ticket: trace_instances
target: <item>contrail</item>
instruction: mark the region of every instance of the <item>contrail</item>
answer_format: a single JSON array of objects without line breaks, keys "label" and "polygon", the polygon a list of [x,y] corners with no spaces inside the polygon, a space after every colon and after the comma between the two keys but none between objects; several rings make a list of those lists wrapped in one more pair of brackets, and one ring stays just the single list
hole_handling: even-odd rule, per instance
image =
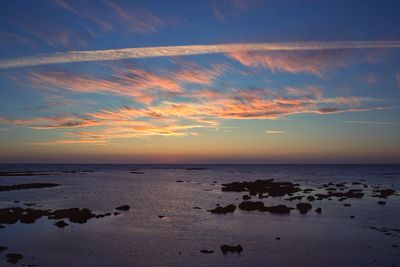
[{"label": "contrail", "polygon": [[297,42],[275,43],[248,43],[201,45],[173,46],[132,48],[103,50],[62,52],[50,54],[44,54],[25,57],[15,58],[0,60],[0,69],[34,66],[52,64],[59,64],[77,62],[106,61],[139,58],[164,57],[193,55],[225,53],[252,51],[289,51],[312,50],[360,49],[369,48],[400,48],[400,41],[337,41],[333,42]]}]

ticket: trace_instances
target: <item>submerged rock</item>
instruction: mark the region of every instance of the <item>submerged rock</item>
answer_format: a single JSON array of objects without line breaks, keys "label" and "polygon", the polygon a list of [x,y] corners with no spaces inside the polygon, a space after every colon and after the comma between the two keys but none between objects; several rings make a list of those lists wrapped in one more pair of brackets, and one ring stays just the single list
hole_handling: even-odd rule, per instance
[{"label": "submerged rock", "polygon": [[319,207],[315,209],[315,212],[319,214],[322,212],[322,209]]},{"label": "submerged rock", "polygon": [[60,228],[63,228],[69,225],[69,224],[62,220],[59,221],[57,221],[57,222],[53,224]]},{"label": "submerged rock", "polygon": [[382,205],[386,205],[386,202],[384,201],[378,201],[377,204]]},{"label": "submerged rock", "polygon": [[8,249],[8,247],[2,246],[0,246],[0,253]]},{"label": "submerged rock", "polygon": [[391,189],[376,189],[378,190],[373,190],[374,194],[373,197],[384,198],[386,198],[395,194],[396,192],[395,190]]},{"label": "submerged rock", "polygon": [[130,206],[128,205],[124,205],[114,208],[117,210],[124,211],[128,211],[130,208]]},{"label": "submerged rock", "polygon": [[19,262],[19,260],[20,260],[24,257],[20,254],[14,253],[8,253],[10,254],[6,254],[7,261],[14,264]]},{"label": "submerged rock", "polygon": [[315,199],[315,197],[313,196],[308,196],[307,199],[309,201],[314,201]]},{"label": "submerged rock", "polygon": [[302,200],[304,196],[293,196],[291,197],[284,199],[290,201],[297,200]]},{"label": "submerged rock", "polygon": [[308,203],[298,203],[297,205],[296,203],[296,207],[302,215],[303,214],[304,214],[308,212],[312,207],[312,205]]},{"label": "submerged rock", "polygon": [[233,246],[225,244],[220,247],[222,252],[225,254],[229,252],[235,253],[234,252],[240,253],[244,250],[243,249],[241,245]]},{"label": "submerged rock", "polygon": [[204,249],[199,251],[202,253],[207,254],[215,253],[214,252],[213,250],[208,250]]},{"label": "submerged rock", "polygon": [[217,214],[221,214],[232,213],[236,210],[236,206],[232,204],[229,205],[225,207],[221,207],[219,206],[214,209],[210,210],[208,210],[209,212]]},{"label": "submerged rock", "polygon": [[51,183],[26,183],[28,184],[24,184],[6,185],[0,186],[0,192],[5,191],[23,190],[28,189],[34,189],[49,188],[59,186],[59,184]]}]

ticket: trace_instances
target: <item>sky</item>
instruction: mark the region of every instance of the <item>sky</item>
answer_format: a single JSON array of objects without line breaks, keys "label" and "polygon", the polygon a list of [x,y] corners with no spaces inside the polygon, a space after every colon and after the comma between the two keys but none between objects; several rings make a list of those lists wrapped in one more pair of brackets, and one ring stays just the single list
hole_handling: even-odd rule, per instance
[{"label": "sky", "polygon": [[400,34],[399,1],[337,0],[259,0],[147,1],[4,0],[0,2],[0,163],[337,163],[400,163]]}]

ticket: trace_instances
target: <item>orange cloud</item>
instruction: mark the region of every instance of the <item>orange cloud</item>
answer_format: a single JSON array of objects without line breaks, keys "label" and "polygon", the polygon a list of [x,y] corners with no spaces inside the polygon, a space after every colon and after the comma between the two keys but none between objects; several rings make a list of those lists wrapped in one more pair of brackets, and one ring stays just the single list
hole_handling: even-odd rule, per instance
[{"label": "orange cloud", "polygon": [[18,126],[22,126],[34,129],[42,130],[47,129],[54,129],[75,128],[90,127],[99,125],[98,121],[80,116],[74,115],[64,115],[66,116],[38,117],[30,119],[12,119],[0,117],[0,123],[5,124],[9,124]]},{"label": "orange cloud", "polygon": [[[308,113],[325,115],[346,112],[358,112],[387,109],[392,107],[370,105],[369,103],[378,101],[377,99],[362,97],[325,97],[323,91],[316,87],[311,86],[303,88],[286,87],[286,94],[280,94],[268,89],[234,89],[223,91],[202,90],[186,95],[187,101],[183,102],[165,101],[140,108],[124,107],[117,109],[103,109],[96,112],[88,112],[83,115],[71,114],[64,114],[52,117],[41,117],[30,119],[14,119],[0,118],[0,123],[28,127],[40,130],[44,130],[64,128],[84,128],[96,126],[96,130],[67,132],[65,141],[77,143],[81,140],[83,144],[93,139],[95,144],[100,140],[107,142],[112,139],[122,139],[147,136],[174,136],[197,135],[199,129],[220,129],[226,119],[242,120],[249,119],[277,119],[291,115]],[[57,140],[56,144],[63,143]],[[175,90],[173,87],[167,90]],[[273,130],[269,130],[271,135]]]},{"label": "orange cloud", "polygon": [[192,84],[209,85],[229,67],[216,65],[208,69],[199,66],[194,64],[185,64],[179,70],[160,74],[153,72],[131,67],[119,68],[111,67],[111,74],[107,76],[99,76],[79,74],[59,69],[35,71],[30,72],[25,76],[20,75],[12,78],[17,81],[23,81],[30,86],[42,89],[46,88],[51,90],[58,89],[62,89],[78,93],[98,93],[132,97],[133,101],[149,105],[162,93],[167,96],[171,96],[184,93],[184,84]]},{"label": "orange cloud", "polygon": [[178,80],[183,82],[196,84],[209,85],[219,76],[223,73],[224,69],[220,67],[216,66],[215,66],[210,69],[206,69],[202,68],[197,65],[193,64],[188,64],[183,66],[180,70],[175,73],[174,72],[174,77]]},{"label": "orange cloud", "polygon": [[248,67],[261,67],[276,71],[294,73],[308,73],[320,76],[329,69],[343,67],[346,65],[346,61],[343,56],[343,52],[336,52],[328,51],[320,52],[315,51],[311,53],[309,52],[300,51],[295,52],[291,51],[292,52],[237,52],[229,53],[228,56],[233,59]]}]

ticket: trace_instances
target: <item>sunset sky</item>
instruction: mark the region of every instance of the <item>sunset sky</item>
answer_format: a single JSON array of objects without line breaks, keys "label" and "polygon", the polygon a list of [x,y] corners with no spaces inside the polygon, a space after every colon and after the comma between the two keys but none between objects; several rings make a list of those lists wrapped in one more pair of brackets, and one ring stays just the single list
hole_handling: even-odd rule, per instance
[{"label": "sunset sky", "polygon": [[[0,2],[0,163],[20,162],[133,163],[400,163],[400,1],[253,0],[175,1],[84,1],[42,0],[29,1],[16,0]],[[90,51],[81,54],[73,51]]]}]

